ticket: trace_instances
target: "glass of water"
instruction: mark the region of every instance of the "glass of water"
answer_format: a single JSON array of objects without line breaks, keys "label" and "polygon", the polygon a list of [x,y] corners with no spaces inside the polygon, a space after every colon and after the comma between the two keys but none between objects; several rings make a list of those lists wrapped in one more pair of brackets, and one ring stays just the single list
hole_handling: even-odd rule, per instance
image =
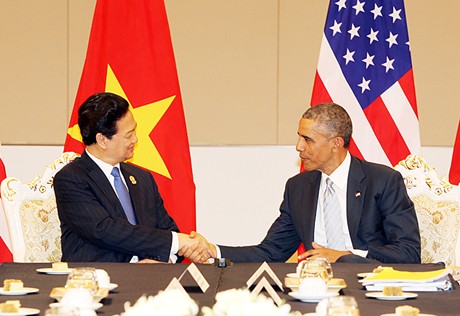
[{"label": "glass of water", "polygon": [[360,316],[360,311],[359,313],[358,305],[354,297],[350,296],[335,296],[337,297],[332,297],[327,300],[327,311],[326,316]]},{"label": "glass of water", "polygon": [[330,262],[327,258],[323,257],[317,257],[313,258],[307,258],[306,261],[315,262],[324,262],[324,264],[325,264],[329,280],[333,278],[333,274],[332,267]]},{"label": "glass of water", "polygon": [[65,288],[82,288],[86,289],[93,295],[97,293],[98,289],[98,285],[97,276],[95,268],[83,267],[85,268],[74,268],[70,273],[67,280]]},{"label": "glass of water", "polygon": [[302,263],[299,276],[301,281],[302,280],[306,278],[312,278],[317,277],[322,279],[326,282],[326,284],[329,279],[329,275],[327,270],[327,266],[326,262],[317,260],[313,261],[314,260],[306,260],[302,262]]},{"label": "glass of water", "polygon": [[44,315],[47,316],[80,316],[80,314],[78,310],[73,307],[69,306],[55,306],[51,307],[46,310]]}]

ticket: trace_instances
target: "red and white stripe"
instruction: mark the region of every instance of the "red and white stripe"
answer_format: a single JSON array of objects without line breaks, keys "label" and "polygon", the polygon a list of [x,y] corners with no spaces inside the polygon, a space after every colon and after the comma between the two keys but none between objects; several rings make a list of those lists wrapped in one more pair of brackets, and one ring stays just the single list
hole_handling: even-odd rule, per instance
[{"label": "red and white stripe", "polygon": [[363,111],[342,73],[334,54],[325,36],[323,37],[318,65],[312,97],[312,105],[327,101],[332,101],[344,107],[351,117],[353,124],[353,143],[350,147],[352,154],[370,161],[392,166],[396,165],[399,161],[406,158],[408,154],[420,154],[420,139],[419,126],[412,70],[406,74]]}]

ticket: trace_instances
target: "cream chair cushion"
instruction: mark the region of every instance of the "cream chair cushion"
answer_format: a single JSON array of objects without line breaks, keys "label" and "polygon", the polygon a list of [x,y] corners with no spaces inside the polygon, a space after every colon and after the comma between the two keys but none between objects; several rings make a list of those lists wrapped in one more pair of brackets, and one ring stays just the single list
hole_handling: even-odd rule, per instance
[{"label": "cream chair cushion", "polygon": [[439,178],[434,169],[428,165],[423,157],[415,155],[409,155],[406,159],[400,162],[395,167],[403,176],[407,191],[414,204],[420,229],[422,247],[422,263],[444,262],[448,265],[460,264],[459,238],[460,230],[460,191],[458,186],[452,185],[447,181],[446,177]]},{"label": "cream chair cushion", "polygon": [[12,177],[6,178],[1,184],[2,201],[4,205],[4,209],[9,228],[13,256],[14,262],[55,262],[60,260],[62,254],[60,241],[61,233],[53,186],[54,175],[64,166],[77,157],[77,154],[70,152],[65,152],[52,164],[46,168],[42,176],[36,176],[34,180],[29,183],[24,184],[19,179]]}]

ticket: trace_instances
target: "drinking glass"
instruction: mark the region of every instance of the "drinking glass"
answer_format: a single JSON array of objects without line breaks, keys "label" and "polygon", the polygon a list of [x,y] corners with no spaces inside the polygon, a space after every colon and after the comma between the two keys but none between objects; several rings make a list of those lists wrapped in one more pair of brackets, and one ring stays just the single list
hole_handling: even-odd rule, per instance
[{"label": "drinking glass", "polygon": [[325,261],[316,260],[314,261],[310,260],[306,260],[302,262],[302,263],[299,276],[301,281],[302,279],[309,278],[318,277],[322,279],[327,283],[329,279],[329,275],[327,269],[327,265]]},{"label": "drinking glass", "polygon": [[45,311],[45,312],[44,316],[79,316],[80,314],[76,308],[69,306],[54,306],[49,308]]},{"label": "drinking glass", "polygon": [[65,288],[81,288],[86,289],[93,295],[97,293],[98,289],[98,284],[96,270],[93,268],[83,267],[85,268],[74,268],[70,273],[67,280]]},{"label": "drinking glass", "polygon": [[307,258],[306,261],[315,262],[316,262],[320,261],[325,262],[326,269],[328,274],[328,278],[331,279],[333,278],[333,274],[332,267],[330,262],[327,258],[323,257],[316,257],[314,258]]},{"label": "drinking glass", "polygon": [[327,311],[326,316],[360,316],[358,305],[354,297],[350,296],[335,296],[337,297],[332,297],[328,299],[327,304]]}]

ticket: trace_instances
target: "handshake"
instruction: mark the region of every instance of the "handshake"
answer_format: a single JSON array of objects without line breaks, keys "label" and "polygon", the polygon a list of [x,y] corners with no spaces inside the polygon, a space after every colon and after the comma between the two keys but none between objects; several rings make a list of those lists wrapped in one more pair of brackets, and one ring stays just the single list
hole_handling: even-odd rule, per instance
[{"label": "handshake", "polygon": [[179,243],[179,249],[178,254],[187,258],[191,261],[195,263],[202,263],[206,261],[210,258],[214,258],[217,256],[216,247],[215,245],[210,243],[200,234],[192,230],[189,235],[182,233],[178,233]]}]

